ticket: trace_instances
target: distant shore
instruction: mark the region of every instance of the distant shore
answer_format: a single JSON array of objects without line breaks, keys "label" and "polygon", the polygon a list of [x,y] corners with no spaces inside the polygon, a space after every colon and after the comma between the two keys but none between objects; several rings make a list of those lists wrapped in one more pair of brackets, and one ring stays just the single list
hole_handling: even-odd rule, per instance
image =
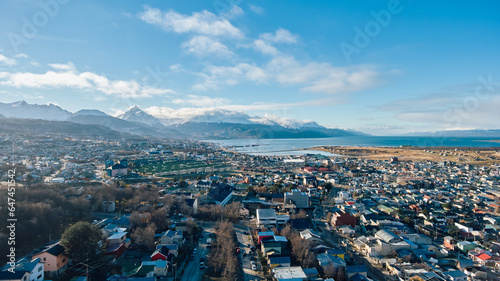
[{"label": "distant shore", "polygon": [[[305,150],[316,150],[329,152],[333,154],[342,155],[342,157],[363,158],[374,160],[390,160],[394,157],[401,161],[429,161],[438,162],[447,161],[461,163],[467,163],[479,165],[500,164],[500,148],[498,147],[448,147],[371,147],[349,146],[316,146]],[[494,142],[500,142],[497,140]]]}]

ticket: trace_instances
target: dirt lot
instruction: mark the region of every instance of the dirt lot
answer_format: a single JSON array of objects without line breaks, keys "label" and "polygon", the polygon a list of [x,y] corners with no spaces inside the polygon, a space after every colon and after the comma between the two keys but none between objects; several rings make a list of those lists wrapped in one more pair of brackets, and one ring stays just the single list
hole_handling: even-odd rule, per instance
[{"label": "dirt lot", "polygon": [[488,165],[500,163],[500,148],[496,147],[484,148],[463,148],[437,147],[427,148],[405,147],[357,147],[327,146],[316,147],[310,149],[325,151],[340,155],[349,157],[362,158],[377,160],[389,160],[393,157],[397,157],[401,161],[431,161],[435,162],[448,161],[460,163],[465,163],[477,165]]}]

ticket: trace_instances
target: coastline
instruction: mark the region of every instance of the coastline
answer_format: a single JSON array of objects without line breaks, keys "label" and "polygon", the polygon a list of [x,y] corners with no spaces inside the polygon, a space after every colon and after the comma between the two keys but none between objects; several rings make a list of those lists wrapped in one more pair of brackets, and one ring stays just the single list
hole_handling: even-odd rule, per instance
[{"label": "coastline", "polygon": [[363,158],[371,160],[386,160],[390,161],[392,157],[397,157],[401,161],[424,161],[441,162],[446,161],[460,163],[466,163],[478,165],[483,165],[500,164],[500,147],[378,147],[368,146],[364,147],[358,146],[319,146],[304,149],[309,150],[323,151],[349,158]]}]

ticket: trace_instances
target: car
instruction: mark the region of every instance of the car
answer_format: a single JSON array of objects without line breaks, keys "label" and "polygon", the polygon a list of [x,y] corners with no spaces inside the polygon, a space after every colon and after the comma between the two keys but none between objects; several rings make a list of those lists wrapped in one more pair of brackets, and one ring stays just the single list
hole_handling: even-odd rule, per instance
[{"label": "car", "polygon": [[193,254],[196,254],[197,250],[197,248],[194,248],[193,250]]},{"label": "car", "polygon": [[243,232],[244,235],[248,235],[248,232],[246,231]]},{"label": "car", "polygon": [[251,261],[251,265],[255,265],[255,261]]},{"label": "car", "polygon": [[240,253],[241,249],[239,247],[237,248],[236,249],[236,253]]},{"label": "car", "polygon": [[252,266],[252,270],[257,270],[256,264],[252,264],[251,268]]},{"label": "car", "polygon": [[243,251],[243,257],[245,257],[247,255],[245,251]]}]

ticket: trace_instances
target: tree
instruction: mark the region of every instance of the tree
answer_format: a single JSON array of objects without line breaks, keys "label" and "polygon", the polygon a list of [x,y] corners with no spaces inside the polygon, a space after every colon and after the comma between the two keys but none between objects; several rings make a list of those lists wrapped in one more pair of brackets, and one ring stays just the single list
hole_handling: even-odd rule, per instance
[{"label": "tree", "polygon": [[98,243],[101,239],[101,233],[97,227],[89,223],[90,222],[81,221],[69,227],[62,235],[61,240],[61,245],[66,248],[66,253],[72,257],[77,261],[81,261],[95,256],[97,252],[98,247]]},{"label": "tree", "polygon": [[152,223],[145,227],[139,227],[134,230],[131,235],[137,245],[141,247],[150,249],[153,248],[154,244],[154,237],[156,229],[155,225]]},{"label": "tree", "polygon": [[412,218],[408,216],[406,216],[405,218],[404,216],[404,221],[408,226],[412,227],[414,226],[414,222],[413,218]]},{"label": "tree", "polygon": [[339,268],[336,281],[347,281],[347,276],[345,270],[346,269],[342,267],[340,268]]}]

